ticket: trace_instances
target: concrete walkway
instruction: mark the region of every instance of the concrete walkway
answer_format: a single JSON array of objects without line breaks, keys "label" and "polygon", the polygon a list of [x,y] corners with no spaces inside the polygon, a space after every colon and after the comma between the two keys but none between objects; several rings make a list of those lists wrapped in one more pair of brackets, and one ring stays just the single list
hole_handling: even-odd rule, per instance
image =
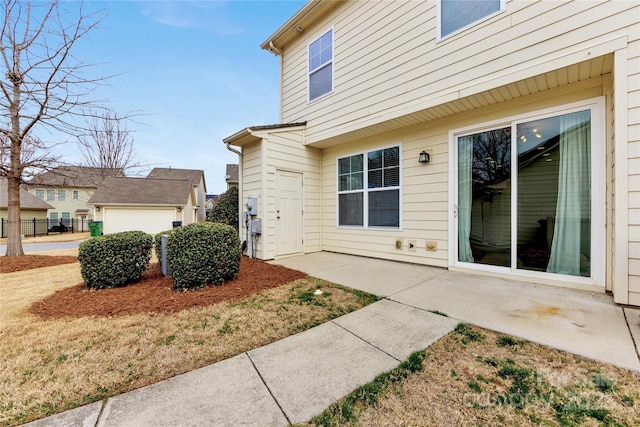
[{"label": "concrete walkway", "polygon": [[[301,333],[198,370],[146,387],[28,424],[33,427],[66,426],[283,426],[306,421],[355,388],[372,380],[377,374],[395,367],[412,352],[425,348],[451,331],[460,320],[640,372],[638,350],[634,344],[640,342],[640,310],[620,308],[604,295],[450,272],[442,269],[322,252],[280,260],[275,263],[306,272],[311,275],[382,296],[382,300],[362,309]],[[439,310],[451,317],[439,316],[426,310]]]}]

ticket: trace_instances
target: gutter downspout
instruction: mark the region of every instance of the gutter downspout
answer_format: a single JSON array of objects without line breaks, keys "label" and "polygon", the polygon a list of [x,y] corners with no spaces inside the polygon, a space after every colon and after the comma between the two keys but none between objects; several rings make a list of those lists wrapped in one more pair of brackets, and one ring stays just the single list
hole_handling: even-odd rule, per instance
[{"label": "gutter downspout", "polygon": [[[243,219],[242,211],[243,203],[242,204],[243,196],[243,176],[242,172],[243,168],[243,156],[242,152],[231,147],[229,142],[225,142],[226,148],[230,151],[238,155],[239,159],[238,176],[238,192],[239,196],[238,211],[238,215],[239,225]],[[238,231],[240,239],[242,240],[241,226]],[[245,226],[247,229],[247,237],[248,235],[248,229],[246,223]]]},{"label": "gutter downspout", "polygon": [[274,41],[269,41],[269,51],[275,55],[280,57],[281,53],[275,46],[273,42]]}]

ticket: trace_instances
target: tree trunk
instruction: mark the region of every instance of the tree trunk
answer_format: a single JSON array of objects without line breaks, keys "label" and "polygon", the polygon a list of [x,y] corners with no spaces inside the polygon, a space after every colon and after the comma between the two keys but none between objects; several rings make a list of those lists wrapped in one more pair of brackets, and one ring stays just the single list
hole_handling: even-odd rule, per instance
[{"label": "tree trunk", "polygon": [[8,234],[6,256],[20,256],[24,255],[21,238],[20,211],[20,187],[21,181],[19,177],[7,176],[8,190]]}]

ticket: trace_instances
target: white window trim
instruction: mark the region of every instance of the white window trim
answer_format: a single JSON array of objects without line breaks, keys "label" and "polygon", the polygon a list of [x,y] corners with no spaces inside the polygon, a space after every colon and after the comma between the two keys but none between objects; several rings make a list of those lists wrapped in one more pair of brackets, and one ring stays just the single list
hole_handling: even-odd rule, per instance
[{"label": "white window trim", "polygon": [[[509,117],[503,119],[452,130],[449,133],[449,195],[449,266],[485,272],[492,272],[537,279],[541,281],[555,281],[575,285],[598,286],[604,290],[606,282],[606,261],[605,257],[606,237],[606,156],[605,101],[604,97],[599,97]],[[586,110],[591,110],[592,143],[591,148],[591,185],[592,191],[591,218],[592,222],[591,233],[591,277],[573,276],[520,269],[513,267],[505,267],[468,263],[458,261],[458,232],[457,217],[455,209],[458,204],[457,178],[458,168],[457,138],[463,136],[497,128],[511,126],[513,130],[520,123]],[[517,204],[512,204],[512,218],[517,218]],[[512,250],[515,251],[517,247],[513,242],[517,238],[517,234],[512,232]],[[517,194],[517,181],[513,187],[512,194]],[[517,136],[512,131],[512,139]]]},{"label": "white window trim", "polygon": [[493,13],[477,20],[455,31],[444,36],[441,35],[442,25],[441,0],[436,0],[436,43],[447,39],[465,31],[470,28],[483,22],[497,15],[506,11],[506,0],[500,0],[500,9]]},{"label": "white window trim", "polygon": [[[312,103],[333,93],[335,88],[335,81],[334,77],[335,73],[335,34],[334,27],[332,27],[322,32],[319,36],[315,37],[311,42],[307,44],[306,68],[307,72],[307,103]],[[331,46],[331,60],[321,64],[312,71],[309,70],[310,52],[310,47],[311,45],[329,32],[331,32],[332,43]],[[310,98],[311,86],[311,74],[324,67],[329,64],[332,64],[331,83],[331,91],[321,95],[313,99]]]},{"label": "white window trim", "polygon": [[[336,192],[336,227],[342,229],[369,230],[396,231],[402,231],[403,225],[403,163],[403,148],[401,142],[380,147],[378,147],[336,157],[336,182],[335,186]],[[368,178],[367,155],[369,152],[381,150],[395,147],[399,147],[399,185],[392,187],[375,188],[371,189],[368,188]],[[399,189],[399,227],[369,226],[369,218],[368,199],[367,194],[370,192],[390,190],[393,189]],[[363,190],[351,190],[339,191],[339,160],[360,154],[363,155]],[[359,193],[363,193],[363,226],[339,225],[339,194]]]}]

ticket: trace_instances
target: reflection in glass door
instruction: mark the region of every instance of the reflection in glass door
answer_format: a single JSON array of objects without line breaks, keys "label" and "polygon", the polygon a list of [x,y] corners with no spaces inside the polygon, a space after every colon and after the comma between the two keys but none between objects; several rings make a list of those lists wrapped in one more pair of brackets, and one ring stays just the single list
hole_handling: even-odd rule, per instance
[{"label": "reflection in glass door", "polygon": [[459,261],[479,263],[509,267],[511,255],[511,191],[510,187],[511,173],[511,127],[506,127],[465,136],[458,138],[458,185],[459,189],[458,204]]},{"label": "reflection in glass door", "polygon": [[591,111],[587,110],[528,122],[515,123],[511,126],[457,137],[458,163],[458,202],[457,209],[458,243],[458,262],[484,264],[518,269],[587,277],[591,276]]}]

